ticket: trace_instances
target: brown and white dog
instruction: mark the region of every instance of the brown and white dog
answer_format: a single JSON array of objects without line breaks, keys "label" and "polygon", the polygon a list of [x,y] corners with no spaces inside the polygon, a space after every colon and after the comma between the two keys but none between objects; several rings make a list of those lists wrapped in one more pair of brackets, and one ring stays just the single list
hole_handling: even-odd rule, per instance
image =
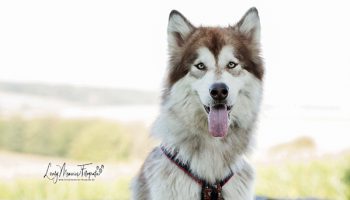
[{"label": "brown and white dog", "polygon": [[[137,176],[132,182],[133,200],[169,200],[173,199],[186,200],[215,199],[253,199],[254,171],[244,158],[252,145],[252,137],[260,106],[262,91],[262,80],[264,71],[262,59],[260,55],[260,24],[257,8],[250,8],[239,22],[232,26],[224,27],[195,27],[181,14],[175,10],[170,13],[168,28],[168,46],[170,57],[168,75],[160,113],[152,128],[152,135],[160,138],[162,143],[161,147],[156,147],[149,155]],[[223,184],[219,185],[220,180],[225,180]],[[216,193],[214,197],[209,195]]]}]

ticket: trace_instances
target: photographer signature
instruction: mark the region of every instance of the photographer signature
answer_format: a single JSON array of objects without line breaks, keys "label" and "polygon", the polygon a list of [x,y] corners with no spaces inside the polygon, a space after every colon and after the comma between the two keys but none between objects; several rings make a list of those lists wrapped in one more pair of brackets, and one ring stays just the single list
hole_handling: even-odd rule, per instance
[{"label": "photographer signature", "polygon": [[47,167],[46,172],[43,178],[45,178],[54,182],[55,183],[57,183],[57,181],[94,181],[96,177],[100,175],[103,171],[104,167],[104,165],[97,165],[96,167],[92,167],[92,163],[83,164],[77,165],[73,167],[67,167],[66,162],[61,165],[54,165],[50,162]]}]

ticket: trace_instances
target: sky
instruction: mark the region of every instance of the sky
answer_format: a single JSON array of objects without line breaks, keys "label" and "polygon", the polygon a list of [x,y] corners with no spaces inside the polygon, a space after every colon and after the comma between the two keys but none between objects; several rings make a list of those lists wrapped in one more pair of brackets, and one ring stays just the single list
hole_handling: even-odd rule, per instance
[{"label": "sky", "polygon": [[171,1],[106,1],[72,0],[50,1],[42,0],[22,1],[0,1],[0,81],[24,81],[71,84],[89,86],[128,88],[148,90],[157,90],[161,88],[167,61],[166,29],[169,12],[173,9],[179,10],[195,25],[219,25],[224,26],[236,23],[251,6],[258,7],[262,29],[262,46],[266,69],[264,101],[272,105],[301,105],[349,107],[350,97],[349,93],[350,83],[350,57],[348,48],[350,44],[350,15],[348,3],[344,1],[250,1],[246,0],[236,1],[187,1],[183,0]]}]

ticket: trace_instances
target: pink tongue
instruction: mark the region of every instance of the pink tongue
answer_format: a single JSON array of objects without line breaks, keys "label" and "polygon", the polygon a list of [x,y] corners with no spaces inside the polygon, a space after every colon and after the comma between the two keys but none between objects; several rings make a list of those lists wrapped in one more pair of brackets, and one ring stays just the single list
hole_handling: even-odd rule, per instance
[{"label": "pink tongue", "polygon": [[216,105],[218,106],[213,106],[210,108],[209,117],[208,115],[209,132],[215,137],[223,137],[227,134],[228,130],[228,113],[226,105]]}]

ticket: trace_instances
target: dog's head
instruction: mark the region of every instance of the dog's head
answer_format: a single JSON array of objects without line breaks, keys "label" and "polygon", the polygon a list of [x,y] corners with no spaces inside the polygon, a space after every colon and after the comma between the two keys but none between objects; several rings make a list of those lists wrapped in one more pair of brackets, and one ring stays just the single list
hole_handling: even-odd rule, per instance
[{"label": "dog's head", "polygon": [[[258,13],[256,8],[251,8],[242,18],[239,22],[232,26],[226,27],[195,27],[181,14],[177,11],[172,11],[169,16],[168,33],[168,46],[170,57],[168,79],[164,96],[164,102],[171,101],[169,96],[174,95],[182,96],[178,93],[185,93],[184,98],[188,97],[189,95],[196,96],[197,100],[197,107],[207,117],[209,130],[212,136],[217,137],[223,137],[227,134],[230,124],[234,122],[234,118],[239,121],[240,115],[250,115],[252,111],[243,109],[254,109],[260,103],[261,83],[263,75],[263,68],[262,61],[259,55],[260,51],[260,25]],[[195,104],[186,102],[183,98],[184,104]],[[243,122],[245,118],[241,117]]]}]

